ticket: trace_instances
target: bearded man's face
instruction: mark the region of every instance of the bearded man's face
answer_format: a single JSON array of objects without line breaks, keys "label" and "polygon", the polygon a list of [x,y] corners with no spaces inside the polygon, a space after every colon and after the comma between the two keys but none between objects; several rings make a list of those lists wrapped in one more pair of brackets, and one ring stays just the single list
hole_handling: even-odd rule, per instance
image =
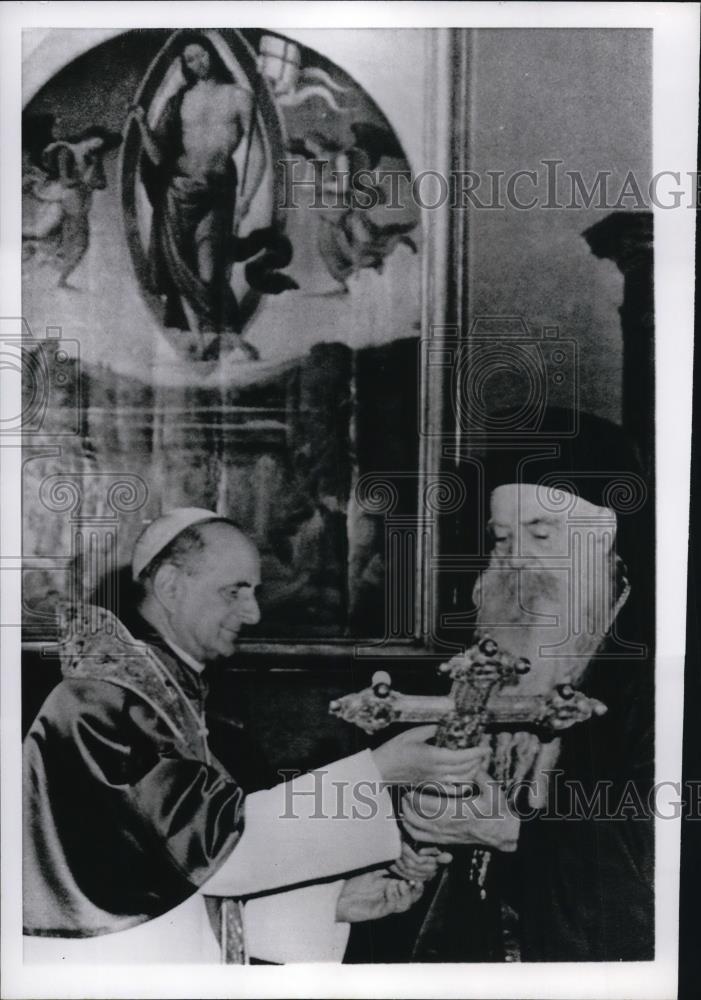
[{"label": "bearded man's face", "polygon": [[489,635],[514,656],[530,659],[533,669],[520,680],[520,689],[532,693],[548,693],[556,684],[577,683],[613,621],[621,585],[615,552],[616,518],[612,510],[592,504],[569,493],[531,484],[507,484],[493,490],[489,526],[493,542],[489,566],[481,575],[473,593],[478,612],[478,636]]}]

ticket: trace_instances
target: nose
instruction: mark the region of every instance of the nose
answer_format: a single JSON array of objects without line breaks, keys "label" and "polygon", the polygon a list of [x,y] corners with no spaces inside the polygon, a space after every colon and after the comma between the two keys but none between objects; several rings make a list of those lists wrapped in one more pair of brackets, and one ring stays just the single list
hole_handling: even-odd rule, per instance
[{"label": "nose", "polygon": [[245,596],[242,606],[242,610],[241,619],[243,624],[253,625],[257,624],[260,620],[261,615],[259,606],[256,598],[254,594],[249,594]]},{"label": "nose", "polygon": [[494,551],[500,556],[505,557],[512,556],[514,553],[513,535],[509,534],[497,538],[494,544]]},{"label": "nose", "polygon": [[529,532],[523,530],[519,535],[517,544],[512,551],[511,555],[523,559],[530,559],[540,557],[543,553],[543,543],[536,538],[531,536]]}]

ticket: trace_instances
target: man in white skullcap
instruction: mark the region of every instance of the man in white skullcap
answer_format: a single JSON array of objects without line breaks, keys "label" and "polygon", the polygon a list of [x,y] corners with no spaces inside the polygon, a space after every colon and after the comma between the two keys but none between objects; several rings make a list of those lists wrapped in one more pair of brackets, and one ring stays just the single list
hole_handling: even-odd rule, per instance
[{"label": "man in white skullcap", "polygon": [[[43,704],[25,741],[24,888],[25,960],[92,962],[129,961],[313,961],[342,959],[351,921],[371,919],[408,908],[422,891],[409,877],[412,861],[425,875],[437,869],[437,856],[412,856],[409,848],[392,873],[376,867],[400,858],[400,838],[386,784],[468,781],[484,756],[479,749],[452,751],[427,745],[435,727],[422,727],[287,783],[248,795],[211,752],[205,720],[204,663],[233,654],[240,629],[260,620],[256,592],[261,580],[258,550],[232,521],[202,508],[180,508],[158,518],[145,529],[135,546],[131,570],[143,593],[136,624],[129,629],[106,609],[92,606],[72,610],[65,618],[61,654],[63,679]],[[373,866],[374,870],[343,881],[337,877]],[[362,784],[363,809],[354,795]]]}]

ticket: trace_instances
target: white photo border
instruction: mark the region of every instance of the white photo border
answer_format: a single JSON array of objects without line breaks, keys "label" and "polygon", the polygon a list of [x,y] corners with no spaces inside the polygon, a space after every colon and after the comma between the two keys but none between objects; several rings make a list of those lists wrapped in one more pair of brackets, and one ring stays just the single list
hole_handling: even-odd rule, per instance
[{"label": "white photo border", "polygon": [[[538,998],[668,998],[676,994],[677,966],[680,821],[656,821],[656,959],[647,963],[584,963],[477,965],[343,966],[326,965],[273,967],[206,966],[24,967],[21,936],[20,629],[11,624],[20,621],[21,449],[7,437],[0,448],[1,654],[0,723],[2,746],[2,940],[3,996],[7,998],[228,997],[425,997]],[[653,29],[653,170],[696,170],[698,108],[699,4],[646,3],[260,3],[114,2],[12,3],[0,9],[0,118],[2,122],[0,242],[0,331],[4,317],[21,317],[20,264],[20,150],[23,29],[70,27],[95,30],[95,45],[103,29],[192,26],[269,27],[274,30],[375,27],[637,27]],[[655,295],[657,463],[657,627],[656,666],[657,780],[680,781],[681,773],[693,343],[695,210],[683,207],[672,211],[655,209]],[[21,412],[19,377],[3,369],[0,418]]]}]

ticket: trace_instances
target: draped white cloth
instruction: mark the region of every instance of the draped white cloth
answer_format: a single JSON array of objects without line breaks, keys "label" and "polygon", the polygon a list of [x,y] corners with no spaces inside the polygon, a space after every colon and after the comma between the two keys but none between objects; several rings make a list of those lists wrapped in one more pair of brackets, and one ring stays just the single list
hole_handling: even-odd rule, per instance
[{"label": "draped white cloth", "polygon": [[340,961],[345,952],[350,926],[336,921],[336,904],[344,882],[334,876],[396,859],[400,852],[400,837],[389,796],[370,751],[364,751],[282,784],[246,797],[244,834],[231,855],[199,892],[168,913],[130,930],[85,939],[24,937],[24,961],[65,964],[214,963],[221,961],[219,947],[206,912],[203,895],[249,897],[244,906],[244,929],[248,956],[275,963]]}]

